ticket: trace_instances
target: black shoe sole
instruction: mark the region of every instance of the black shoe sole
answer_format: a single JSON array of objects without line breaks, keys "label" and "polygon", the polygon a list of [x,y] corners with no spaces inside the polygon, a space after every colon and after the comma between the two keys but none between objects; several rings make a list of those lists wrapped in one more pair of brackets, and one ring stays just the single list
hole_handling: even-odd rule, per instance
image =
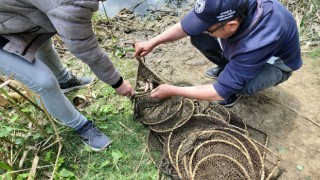
[{"label": "black shoe sole", "polygon": [[241,95],[236,101],[230,104],[223,105],[219,104],[222,106],[227,107],[225,108],[230,108],[234,106],[234,104],[236,104],[239,100],[241,97]]}]

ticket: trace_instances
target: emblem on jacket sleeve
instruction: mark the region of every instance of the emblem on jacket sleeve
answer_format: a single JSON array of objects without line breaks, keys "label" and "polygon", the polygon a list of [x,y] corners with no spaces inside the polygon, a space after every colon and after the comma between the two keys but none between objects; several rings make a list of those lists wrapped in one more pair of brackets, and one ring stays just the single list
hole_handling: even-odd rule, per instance
[{"label": "emblem on jacket sleeve", "polygon": [[195,7],[195,12],[198,13],[204,12],[203,11],[205,7],[205,2],[207,1],[203,0],[197,0],[194,9]]}]

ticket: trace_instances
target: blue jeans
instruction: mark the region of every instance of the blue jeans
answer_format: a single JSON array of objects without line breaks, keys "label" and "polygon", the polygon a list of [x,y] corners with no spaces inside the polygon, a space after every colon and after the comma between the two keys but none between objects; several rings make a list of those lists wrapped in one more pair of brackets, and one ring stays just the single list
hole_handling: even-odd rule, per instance
[{"label": "blue jeans", "polygon": [[75,109],[71,102],[70,102],[62,92],[58,83],[59,82],[65,82],[71,78],[70,74],[66,68],[62,65],[58,54],[54,48],[51,40],[49,40],[37,51],[36,56],[34,63],[30,63],[19,56],[0,49],[0,74],[5,75],[19,81],[24,84],[40,96],[46,108],[50,114],[69,127],[76,129],[78,129],[84,125],[87,121],[87,119]]},{"label": "blue jeans", "polygon": [[[292,72],[286,72],[277,67],[270,64],[266,63],[255,77],[245,84],[242,89],[235,91],[236,94],[246,95],[250,95],[257,92],[273,86],[275,86],[287,80],[291,76]],[[216,38],[210,36],[205,34],[195,36],[191,36],[191,43],[206,57],[212,62],[222,68],[229,62],[226,58],[222,57],[222,50]]]}]

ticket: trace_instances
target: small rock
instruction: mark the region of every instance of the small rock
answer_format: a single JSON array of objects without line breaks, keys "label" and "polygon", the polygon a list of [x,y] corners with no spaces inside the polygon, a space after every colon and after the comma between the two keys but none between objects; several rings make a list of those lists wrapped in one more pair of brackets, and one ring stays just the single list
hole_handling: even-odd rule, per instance
[{"label": "small rock", "polygon": [[127,29],[124,29],[124,33],[129,34],[133,32],[133,30],[129,28],[125,28]]}]

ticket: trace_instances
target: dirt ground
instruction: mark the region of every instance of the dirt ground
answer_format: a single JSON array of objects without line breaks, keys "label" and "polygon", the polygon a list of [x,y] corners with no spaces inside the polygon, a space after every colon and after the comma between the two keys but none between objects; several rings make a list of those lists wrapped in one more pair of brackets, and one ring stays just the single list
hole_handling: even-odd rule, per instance
[{"label": "dirt ground", "polygon": [[[320,59],[312,59],[307,57],[308,52],[311,51],[310,47],[302,47],[304,64],[302,68],[294,73],[289,80],[277,86],[258,93],[252,96],[242,97],[236,105],[230,110],[241,116],[246,123],[263,131],[269,135],[269,148],[274,152],[281,156],[282,160],[278,175],[278,179],[300,179],[311,180],[320,179],[320,105],[320,96],[318,96],[320,87]],[[191,45],[188,38],[179,41],[158,46],[153,52],[149,54],[146,58],[147,65],[162,78],[176,85],[193,85],[210,83],[214,83],[215,80],[206,78],[203,74],[205,70],[213,65]],[[172,15],[164,16],[156,15],[156,20],[145,22],[135,19],[134,23],[127,26],[128,21],[122,21],[123,27],[130,27],[130,32],[126,28],[127,33],[123,35],[121,41],[136,40],[134,41],[149,39],[163,31],[169,26],[177,22],[180,18]]]}]

